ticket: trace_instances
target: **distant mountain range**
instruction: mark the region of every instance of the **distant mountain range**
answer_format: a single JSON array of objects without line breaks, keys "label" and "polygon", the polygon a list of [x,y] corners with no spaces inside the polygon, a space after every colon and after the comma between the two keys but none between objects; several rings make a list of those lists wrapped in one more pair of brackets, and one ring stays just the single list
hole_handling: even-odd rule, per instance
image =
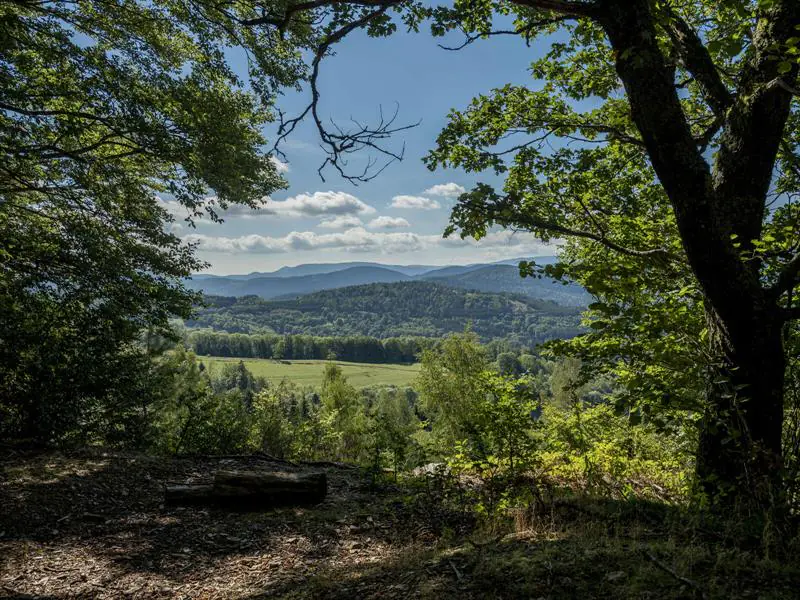
[{"label": "distant mountain range", "polygon": [[[389,283],[426,280],[450,287],[489,292],[507,292],[550,301],[569,306],[585,306],[589,301],[589,296],[582,287],[575,284],[566,285],[549,279],[521,278],[517,266],[520,260],[532,260],[521,258],[487,264],[483,263],[442,267],[426,265],[388,265],[366,262],[356,262],[300,265],[293,267],[284,267],[273,272],[222,276],[199,274],[186,281],[187,287],[211,295],[238,297],[252,295],[267,299],[278,299],[289,298],[324,290],[376,283]],[[538,264],[550,264],[555,261],[555,257],[538,257],[534,259]]]}]

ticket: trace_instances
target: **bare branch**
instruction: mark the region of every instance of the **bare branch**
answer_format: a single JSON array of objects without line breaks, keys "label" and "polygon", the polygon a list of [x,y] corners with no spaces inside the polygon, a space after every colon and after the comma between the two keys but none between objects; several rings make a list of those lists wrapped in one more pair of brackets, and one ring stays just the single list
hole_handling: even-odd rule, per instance
[{"label": "bare branch", "polygon": [[[395,126],[399,105],[390,119],[385,118],[381,107],[378,124],[371,126],[363,125],[352,119],[356,128],[345,130],[333,123],[333,130],[327,128],[319,114],[320,93],[317,85],[320,64],[332,46],[354,30],[365,26],[371,21],[383,15],[394,3],[387,3],[376,10],[370,12],[329,34],[316,50],[312,65],[312,72],[309,80],[311,91],[311,101],[297,117],[286,120],[283,114],[279,113],[280,125],[278,131],[278,136],[273,149],[279,156],[286,157],[280,149],[281,144],[310,113],[322,142],[322,147],[327,155],[318,172],[324,182],[323,170],[329,165],[335,168],[343,178],[353,183],[365,182],[374,178],[393,162],[403,159],[405,146],[398,152],[385,147],[380,144],[397,133],[417,126],[419,122],[406,125]],[[344,169],[347,165],[346,156],[366,149],[372,150],[385,157],[386,163],[375,172],[374,168],[378,160],[369,157],[366,168],[359,174],[349,174]]]},{"label": "bare branch", "polygon": [[567,14],[559,17],[533,22],[528,24],[523,28],[511,30],[497,30],[474,33],[470,33],[464,32],[465,36],[464,42],[457,46],[452,47],[438,44],[439,48],[450,51],[458,51],[479,40],[489,37],[504,35],[516,35],[524,37],[527,45],[529,45],[532,32],[539,27],[560,23],[575,18]]}]

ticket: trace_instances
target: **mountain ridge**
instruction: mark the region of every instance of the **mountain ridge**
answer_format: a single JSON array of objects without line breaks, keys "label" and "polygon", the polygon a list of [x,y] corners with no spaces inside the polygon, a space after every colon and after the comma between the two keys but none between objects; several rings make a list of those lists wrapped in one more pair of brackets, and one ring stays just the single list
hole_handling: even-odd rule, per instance
[{"label": "mountain ridge", "polygon": [[[566,284],[546,278],[521,278],[516,265],[522,260],[534,260],[539,264],[548,264],[555,261],[555,257],[537,257],[533,259],[516,258],[490,263],[475,263],[464,265],[434,266],[426,265],[383,265],[378,263],[362,262],[308,264],[282,268],[267,274],[233,275],[223,276],[201,275],[186,281],[187,287],[205,294],[233,297],[256,296],[265,299],[284,299],[325,290],[375,283],[390,283],[402,281],[432,281],[445,286],[489,292],[504,292],[521,294],[533,298],[553,301],[570,306],[586,306],[589,302],[589,295],[578,284]],[[297,272],[306,273],[302,275],[290,275]]]}]

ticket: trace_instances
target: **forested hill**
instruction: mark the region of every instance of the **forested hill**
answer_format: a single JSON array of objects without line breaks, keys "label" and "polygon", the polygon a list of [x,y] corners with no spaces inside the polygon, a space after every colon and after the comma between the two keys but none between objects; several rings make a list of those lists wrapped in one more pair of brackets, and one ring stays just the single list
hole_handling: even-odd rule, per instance
[{"label": "forested hill", "polygon": [[301,276],[276,276],[239,278],[219,277],[187,281],[188,287],[210,295],[235,296],[240,297],[252,295],[264,298],[272,298],[283,296],[306,294],[322,290],[372,283],[383,283],[401,281],[409,279],[408,275],[386,268],[366,265],[356,266],[333,272],[314,273]]},{"label": "forested hill", "polygon": [[525,295],[529,297],[553,301],[559,304],[573,306],[587,306],[590,301],[590,296],[580,285],[573,283],[564,284],[549,278],[521,277],[517,265],[489,265],[457,272],[449,272],[445,269],[424,274],[420,278],[445,285],[473,290],[489,292],[505,292]]},{"label": "forested hill", "polygon": [[288,300],[265,300],[252,296],[240,298],[208,297],[209,306],[201,310],[194,320],[187,321],[188,327],[207,327],[230,332],[254,333],[258,332],[301,333],[324,336],[366,335],[381,338],[404,336],[438,337],[447,333],[462,331],[468,324],[484,340],[502,338],[525,345],[532,345],[549,339],[573,337],[579,333],[579,309],[519,295],[487,293],[455,288],[432,282],[406,282],[370,284],[322,291]]}]

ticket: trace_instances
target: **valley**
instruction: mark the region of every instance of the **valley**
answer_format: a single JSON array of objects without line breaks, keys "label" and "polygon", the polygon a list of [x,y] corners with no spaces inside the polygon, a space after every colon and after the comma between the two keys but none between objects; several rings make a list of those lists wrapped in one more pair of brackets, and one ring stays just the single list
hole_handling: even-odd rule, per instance
[{"label": "valley", "polygon": [[[241,359],[247,369],[256,377],[263,377],[275,384],[284,380],[302,387],[319,388],[323,381],[325,365],[331,361],[317,360],[301,360],[243,359],[219,357],[198,357],[212,373],[227,365],[238,364]],[[350,384],[359,389],[374,386],[390,386],[403,387],[411,385],[419,373],[419,364],[404,365],[398,364],[374,364],[334,361]]]}]

